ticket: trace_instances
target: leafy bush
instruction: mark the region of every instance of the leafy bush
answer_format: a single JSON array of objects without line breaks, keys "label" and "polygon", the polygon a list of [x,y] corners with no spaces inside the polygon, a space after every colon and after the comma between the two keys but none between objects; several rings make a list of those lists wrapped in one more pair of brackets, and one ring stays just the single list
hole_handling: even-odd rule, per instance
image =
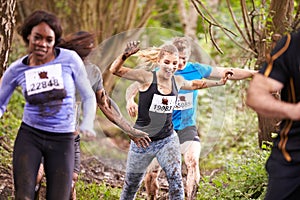
[{"label": "leafy bush", "polygon": [[6,168],[12,164],[12,151],[14,140],[16,136],[18,129],[20,125],[23,111],[23,107],[24,100],[22,95],[20,91],[16,90],[13,94],[9,104],[7,108],[7,110],[2,117],[0,121],[0,155],[1,165]]},{"label": "leafy bush", "polygon": [[198,199],[253,199],[263,199],[265,192],[267,180],[266,170],[265,172],[264,164],[269,153],[269,152],[259,150],[255,151],[248,151],[243,155],[237,156],[234,158],[226,159],[227,164],[222,168],[215,174],[208,176],[202,177],[198,191]]},{"label": "leafy bush", "polygon": [[84,182],[79,180],[77,184],[76,185],[77,195],[77,199],[80,200],[87,200],[85,199],[94,200],[104,199],[103,200],[119,199],[120,193],[121,193],[121,189],[117,188],[113,188],[108,186],[107,187],[105,183],[100,184],[92,183],[87,184]]}]

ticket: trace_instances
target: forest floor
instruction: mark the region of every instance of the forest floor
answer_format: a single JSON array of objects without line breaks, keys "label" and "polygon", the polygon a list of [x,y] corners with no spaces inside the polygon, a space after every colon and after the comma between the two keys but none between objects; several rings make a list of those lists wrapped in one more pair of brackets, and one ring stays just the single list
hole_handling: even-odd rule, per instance
[{"label": "forest floor", "polygon": [[[122,188],[125,175],[124,170],[119,170],[112,166],[108,166],[106,163],[94,156],[82,155],[81,162],[81,169],[80,180],[86,183],[95,183],[100,185],[104,183],[108,186],[114,188]],[[13,187],[12,168],[0,168],[0,200],[6,200],[13,195]],[[168,184],[164,172],[161,172],[158,180],[160,184],[159,200],[164,200],[168,199]],[[138,194],[140,198],[146,199],[146,195],[145,188],[142,186]],[[45,184],[43,184],[40,193],[40,200],[45,200]],[[43,178],[42,181],[45,182],[45,178]]]},{"label": "forest floor", "polygon": [[[87,184],[92,183],[102,185],[104,182],[108,187],[117,188],[122,188],[124,180],[125,174],[125,167],[126,159],[121,161],[113,158],[109,159],[110,155],[99,159],[99,155],[91,155],[89,151],[86,155],[82,150],[81,159],[81,170],[79,178],[82,181]],[[14,189],[13,182],[13,177],[11,163],[9,166],[4,167],[0,164],[0,200],[12,199]],[[129,144],[127,140],[117,139],[109,139],[111,138],[103,140],[107,142],[97,143],[98,149],[99,152],[102,146],[107,150],[103,153],[107,154],[107,151],[112,151],[116,149],[111,146],[118,144],[124,150],[121,152],[127,154]],[[164,200],[168,199],[168,184],[163,170],[158,178],[160,186],[159,196],[158,200]],[[45,200],[45,188],[46,183],[45,176],[42,180],[43,183],[40,192],[40,200]],[[145,188],[143,185],[138,193],[138,197],[146,200],[146,193]],[[83,149],[86,147],[83,145]]]},{"label": "forest floor", "polygon": [[[93,141],[85,141],[83,137],[81,140],[81,170],[79,178],[82,181],[86,183],[95,183],[100,185],[104,183],[108,186],[114,188],[122,188],[124,180],[125,174],[126,158],[129,147],[129,140],[124,140],[124,137],[109,137],[117,135],[112,129],[109,136],[106,132],[102,137],[98,137],[98,139]],[[13,180],[11,163],[7,168],[0,165],[0,200],[12,199],[7,197],[13,196]],[[168,183],[163,170],[160,174],[158,179],[160,187],[159,196],[158,200],[168,200]],[[143,184],[138,193],[138,197],[146,200],[146,192]],[[45,200],[45,184],[43,184],[40,193],[40,200]],[[185,183],[187,171],[184,163],[182,171],[184,184]],[[7,148],[11,155],[12,150],[7,147]],[[45,183],[45,177],[41,180]],[[107,123],[102,121],[102,125]],[[107,126],[111,126],[108,121]]]}]

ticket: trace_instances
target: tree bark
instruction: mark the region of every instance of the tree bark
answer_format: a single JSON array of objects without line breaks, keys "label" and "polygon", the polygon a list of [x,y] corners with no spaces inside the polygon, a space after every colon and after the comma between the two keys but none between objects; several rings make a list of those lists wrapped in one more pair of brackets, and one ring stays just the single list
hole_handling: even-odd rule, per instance
[{"label": "tree bark", "polygon": [[[290,29],[292,25],[293,19],[292,15],[293,11],[294,0],[283,0],[281,1],[273,0],[270,6],[270,10],[269,14],[271,18],[272,23],[270,24],[271,30],[267,31],[267,35],[273,34],[271,36],[272,40],[270,45],[267,45],[265,50],[261,50],[260,52],[265,52],[265,56],[269,53],[276,44],[276,43],[286,31]],[[259,146],[262,148],[265,141],[267,144],[273,140],[271,136],[273,133],[277,133],[279,129],[278,124],[279,126],[280,120],[275,118],[267,118],[258,114],[258,120],[259,124],[258,137]],[[272,95],[276,98],[280,100],[280,93]]]},{"label": "tree bark", "polygon": [[1,8],[0,31],[0,76],[1,78],[8,65],[9,51],[10,51],[13,34],[13,30],[15,23],[15,18],[14,14],[16,2],[16,0],[1,0]]}]

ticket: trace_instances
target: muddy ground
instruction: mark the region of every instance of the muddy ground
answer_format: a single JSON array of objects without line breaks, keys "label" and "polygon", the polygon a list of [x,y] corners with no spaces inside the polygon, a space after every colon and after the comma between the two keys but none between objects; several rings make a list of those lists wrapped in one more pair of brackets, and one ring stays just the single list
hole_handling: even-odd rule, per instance
[{"label": "muddy ground", "polygon": [[[86,183],[90,183],[92,182],[102,184],[104,181],[108,186],[122,188],[125,174],[126,158],[129,145],[129,138],[124,134],[120,134],[120,129],[116,128],[112,130],[112,123],[102,120],[101,119],[102,130],[97,132],[102,132],[103,134],[98,135],[96,140],[90,140],[83,138],[81,140],[81,170],[80,179]],[[0,200],[12,199],[8,197],[13,196],[13,190],[12,169],[11,165],[3,167],[0,163]],[[164,172],[162,172],[159,177],[160,189],[159,196],[159,200],[163,200],[168,199],[168,184]],[[146,199],[145,187],[142,187],[138,193],[141,198]],[[186,174],[186,169],[184,164],[183,166],[183,179],[185,184]],[[45,188],[41,188],[41,200],[44,199]],[[12,156],[12,148],[10,145],[7,149]],[[109,131],[104,131],[103,125],[108,124],[104,127],[109,127]],[[3,139],[1,143],[2,147],[4,144]],[[43,181],[45,181],[44,177]]]},{"label": "muddy ground", "polygon": [[[107,158],[99,159],[99,157],[94,155],[84,155],[83,153],[81,160],[81,169],[80,180],[88,183],[92,183],[92,182],[100,184],[104,182],[109,186],[115,188],[122,188],[123,183],[125,174],[124,169],[125,164],[123,161],[109,160]],[[13,195],[13,190],[12,169],[11,165],[5,168],[0,166],[0,200],[5,200],[10,199]],[[162,172],[159,177],[160,189],[159,200],[164,200],[168,199],[168,184],[164,172]],[[139,194],[138,192],[140,198],[146,199],[145,187],[141,187]],[[40,200],[45,200],[45,189],[46,188],[42,187],[40,193]],[[186,175],[185,169],[183,166],[183,170],[184,180]],[[45,181],[45,178],[42,179]]]}]

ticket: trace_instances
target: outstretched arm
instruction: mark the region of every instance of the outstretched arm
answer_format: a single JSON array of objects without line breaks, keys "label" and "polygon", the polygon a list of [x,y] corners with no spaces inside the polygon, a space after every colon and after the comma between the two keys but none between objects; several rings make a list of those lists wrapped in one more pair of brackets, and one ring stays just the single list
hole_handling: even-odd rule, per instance
[{"label": "outstretched arm", "polygon": [[244,69],[234,68],[217,67],[213,67],[212,70],[211,74],[210,74],[209,78],[219,78],[223,77],[226,72],[231,71],[233,73],[232,76],[228,77],[229,80],[240,80],[253,77],[253,75],[257,73],[259,71],[253,70]]},{"label": "outstretched arm", "polygon": [[118,56],[115,60],[111,65],[109,69],[111,73],[112,73],[117,76],[125,78],[131,80],[133,80],[141,82],[145,82],[145,80],[148,76],[149,78],[149,72],[146,71],[142,69],[133,69],[123,66],[124,63],[127,58],[139,51],[139,42],[137,41],[130,41],[132,42],[128,42],[126,48],[122,54]]},{"label": "outstretched arm", "polygon": [[113,123],[117,125],[128,134],[131,139],[139,146],[146,147],[148,146],[150,141],[151,141],[147,133],[141,131],[133,128],[124,118],[121,113],[116,103],[109,97],[104,89],[103,89],[96,91],[96,97],[98,106],[109,120],[113,122]]},{"label": "outstretched arm", "polygon": [[127,88],[125,98],[126,96],[126,103],[127,101],[126,107],[128,114],[132,117],[136,117],[136,116],[138,112],[138,107],[137,103],[135,103],[134,99],[137,94],[139,89],[138,87],[139,83],[138,82],[134,82]]},{"label": "outstretched arm", "polygon": [[124,63],[126,59],[140,50],[139,46],[138,48],[139,42],[137,41],[132,41],[128,43],[127,44],[126,48],[123,53],[116,58],[116,59],[111,65],[109,69],[109,71],[115,75],[120,77],[124,77],[131,69],[123,66]]},{"label": "outstretched arm", "polygon": [[223,76],[220,80],[213,81],[215,80],[207,80],[205,79],[188,81],[186,80],[181,76],[176,76],[176,80],[177,84],[181,89],[190,90],[194,90],[201,89],[205,88],[218,86],[225,85],[230,76],[232,76],[232,72],[229,71],[224,74],[224,78]]},{"label": "outstretched arm", "polygon": [[247,91],[247,99],[246,104],[258,113],[263,115],[267,117],[296,120],[300,120],[300,103],[290,103],[279,100],[275,98],[272,94],[272,92],[280,91],[283,87],[282,83],[274,79],[268,77],[262,76],[264,75],[257,73],[253,78],[250,83],[249,87]]}]

